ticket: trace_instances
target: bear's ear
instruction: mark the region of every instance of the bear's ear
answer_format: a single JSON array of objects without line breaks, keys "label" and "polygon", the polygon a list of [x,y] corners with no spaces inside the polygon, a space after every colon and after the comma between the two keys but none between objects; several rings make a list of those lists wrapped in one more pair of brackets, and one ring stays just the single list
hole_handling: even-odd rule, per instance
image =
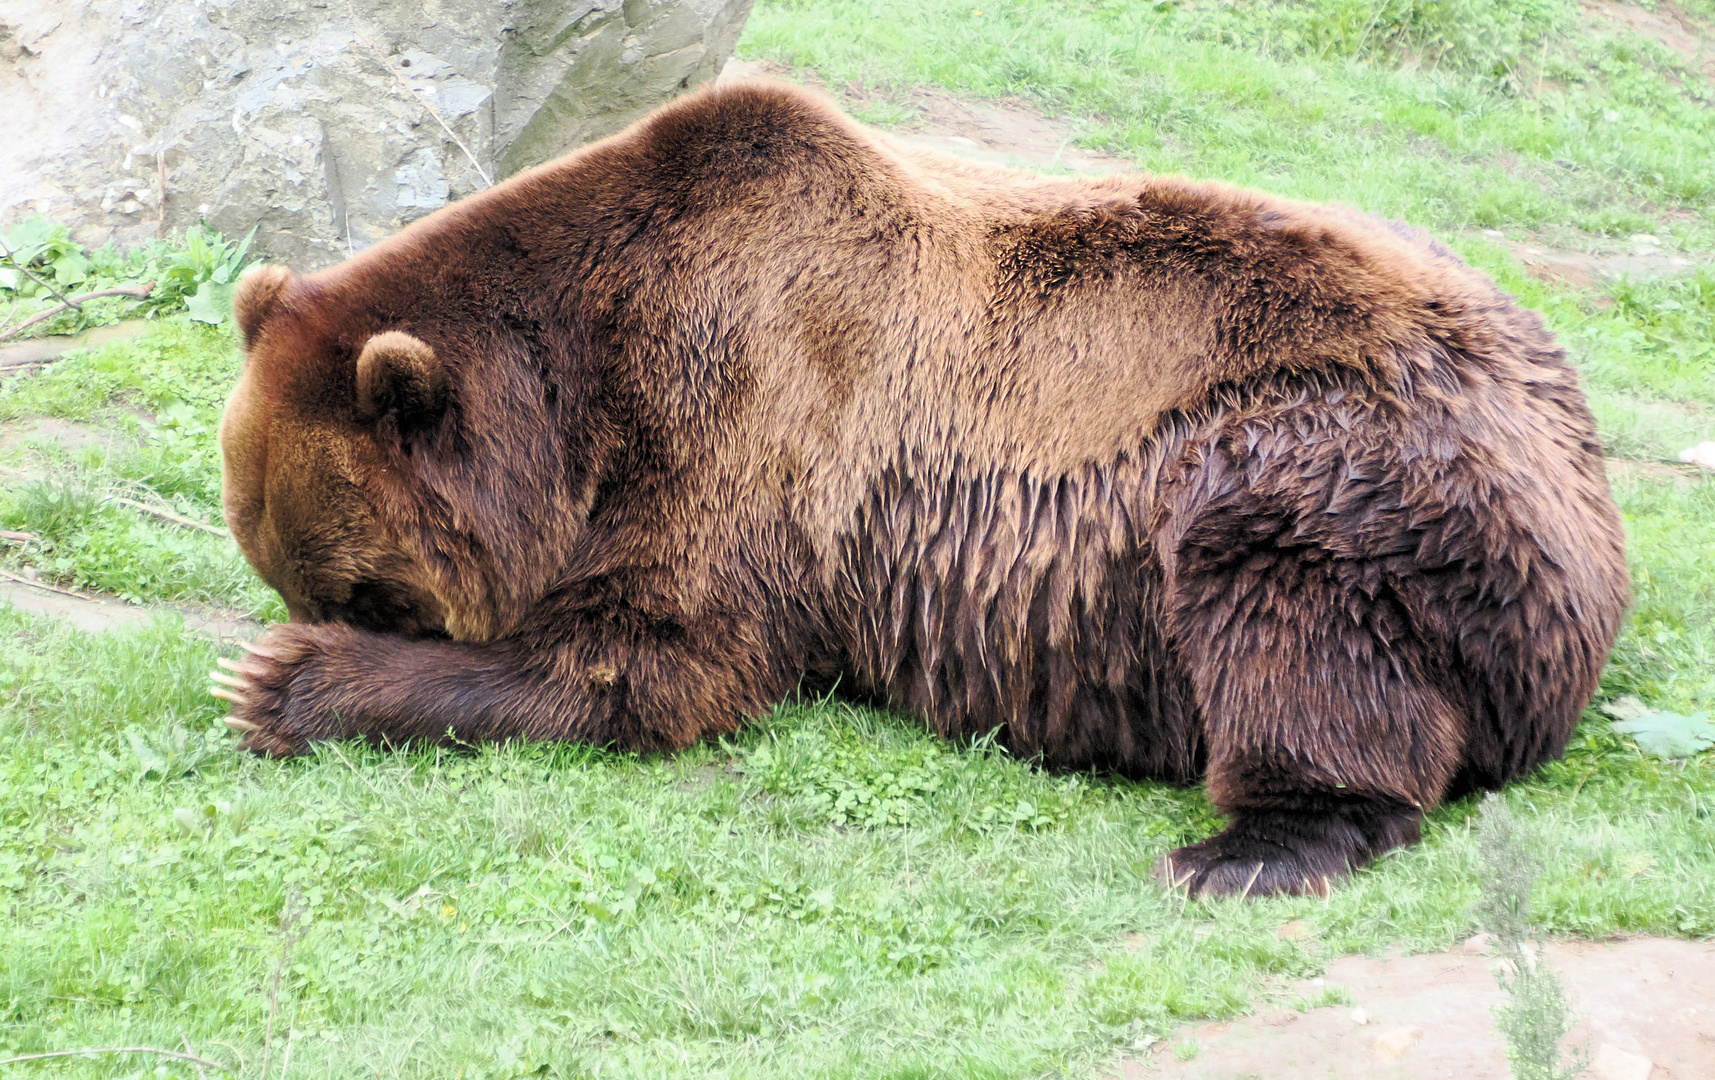
[{"label": "bear's ear", "polygon": [[359,415],[366,419],[377,419],[390,413],[395,415],[401,431],[419,430],[439,420],[447,405],[447,385],[444,367],[432,348],[418,338],[400,331],[387,331],[372,336],[363,347],[356,365],[356,404]]},{"label": "bear's ear", "polygon": [[242,334],[245,349],[251,348],[259,331],[292,280],[292,273],[285,266],[257,265],[246,270],[240,277],[233,301],[234,318]]}]

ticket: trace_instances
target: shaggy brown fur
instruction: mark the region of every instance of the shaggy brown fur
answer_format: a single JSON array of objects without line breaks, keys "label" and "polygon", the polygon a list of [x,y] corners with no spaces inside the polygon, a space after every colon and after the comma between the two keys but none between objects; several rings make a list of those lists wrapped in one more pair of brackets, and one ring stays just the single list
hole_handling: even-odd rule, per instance
[{"label": "shaggy brown fur", "polygon": [[1595,683],[1628,596],[1620,527],[1581,390],[1539,320],[1421,234],[1353,213],[1173,178],[1044,179],[952,162],[861,129],[804,91],[766,82],[720,88],[675,102],[630,130],[442,211],[344,264],[304,279],[270,268],[246,278],[237,307],[249,358],[223,423],[228,521],[253,565],[286,599],[294,621],[271,632],[225,690],[253,750],[288,755],[321,738],[566,739],[657,751],[730,730],[811,676],[895,703],[951,738],[987,733],[1047,765],[1207,783],[1230,828],[1171,857],[1167,874],[1203,894],[1325,891],[1331,878],[1417,836],[1423,810],[1453,793],[1499,784],[1559,752]]}]

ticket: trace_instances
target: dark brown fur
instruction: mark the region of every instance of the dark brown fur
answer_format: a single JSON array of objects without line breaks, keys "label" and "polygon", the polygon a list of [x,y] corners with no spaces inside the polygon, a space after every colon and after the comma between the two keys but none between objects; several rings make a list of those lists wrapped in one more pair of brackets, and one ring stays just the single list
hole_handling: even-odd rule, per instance
[{"label": "dark brown fur", "polygon": [[294,754],[315,738],[565,739],[659,751],[732,729],[810,677],[894,702],[951,738],[987,733],[1048,765],[1206,783],[1231,827],[1170,857],[1169,875],[1206,894],[1325,891],[1329,880],[1416,835],[1423,810],[1455,792],[1499,784],[1560,752],[1595,682],[1628,597],[1621,529],[1582,392],[1541,322],[1426,237],[1358,214],[1173,178],[1047,179],[959,164],[864,131],[803,91],[766,83],[721,88],[674,103],[630,130],[446,209],[343,265],[303,279],[272,268],[247,279],[237,307],[249,358],[224,422],[228,521],[256,569],[285,596],[295,621],[271,632],[228,691],[253,750]]}]

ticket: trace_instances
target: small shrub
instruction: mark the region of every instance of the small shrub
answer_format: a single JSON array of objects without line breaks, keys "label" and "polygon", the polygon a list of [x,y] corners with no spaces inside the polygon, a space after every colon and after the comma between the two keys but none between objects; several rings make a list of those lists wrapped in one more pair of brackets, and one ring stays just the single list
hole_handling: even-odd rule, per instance
[{"label": "small shrub", "polygon": [[1506,1042],[1513,1080],[1572,1080],[1587,1065],[1587,1055],[1576,1049],[1569,1064],[1562,1068],[1560,1046],[1571,1026],[1571,1016],[1560,981],[1541,954],[1534,955],[1525,947],[1533,929],[1530,894],[1543,866],[1525,830],[1498,794],[1486,796],[1478,825],[1478,857],[1484,879],[1484,891],[1473,912],[1480,927],[1498,940],[1502,962],[1496,973],[1497,982],[1510,998],[1509,1004],[1495,1007],[1495,1023]]}]

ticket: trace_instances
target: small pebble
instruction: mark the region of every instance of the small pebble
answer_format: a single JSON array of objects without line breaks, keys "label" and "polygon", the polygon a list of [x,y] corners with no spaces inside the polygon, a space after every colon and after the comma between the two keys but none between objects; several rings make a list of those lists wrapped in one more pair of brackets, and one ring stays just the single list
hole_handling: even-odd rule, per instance
[{"label": "small pebble", "polygon": [[1704,468],[1715,469],[1715,441],[1705,441],[1680,452],[1679,459],[1683,462],[1699,465]]},{"label": "small pebble", "polygon": [[1352,1023],[1356,1025],[1362,1026],[1367,1024],[1369,1019],[1366,1011],[1361,1008],[1356,1008],[1350,1012],[1349,1017]]}]

